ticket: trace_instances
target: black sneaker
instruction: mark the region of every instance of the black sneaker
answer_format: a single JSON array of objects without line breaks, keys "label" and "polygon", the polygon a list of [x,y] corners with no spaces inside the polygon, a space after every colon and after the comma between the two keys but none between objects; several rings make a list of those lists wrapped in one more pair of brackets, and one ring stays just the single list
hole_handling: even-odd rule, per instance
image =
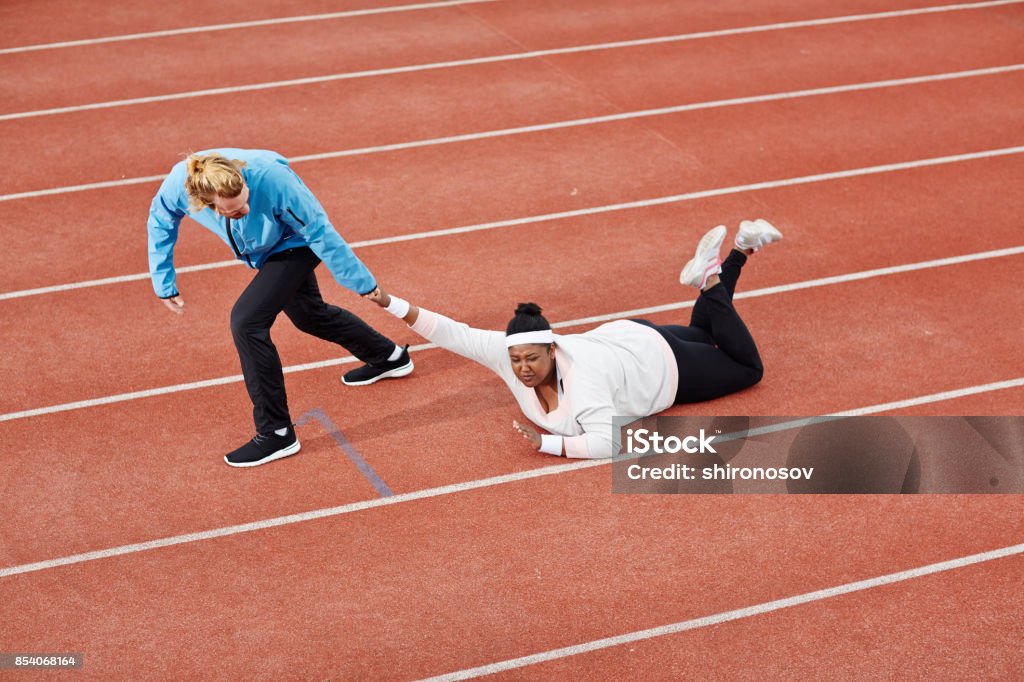
[{"label": "black sneaker", "polygon": [[342,378],[343,383],[350,386],[359,386],[368,385],[385,378],[396,378],[406,376],[412,373],[414,366],[408,351],[408,345],[406,345],[398,359],[378,365],[366,364],[345,374]]},{"label": "black sneaker", "polygon": [[286,457],[299,452],[301,446],[298,440],[293,427],[289,426],[285,435],[280,436],[273,432],[266,434],[258,434],[249,442],[224,457],[226,463],[231,466],[238,467],[253,467]]}]

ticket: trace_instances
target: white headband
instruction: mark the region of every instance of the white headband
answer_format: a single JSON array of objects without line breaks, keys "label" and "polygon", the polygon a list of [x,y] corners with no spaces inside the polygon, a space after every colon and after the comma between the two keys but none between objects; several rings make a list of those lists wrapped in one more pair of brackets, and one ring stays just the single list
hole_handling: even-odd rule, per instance
[{"label": "white headband", "polygon": [[525,344],[549,344],[554,343],[555,339],[552,331],[548,329],[544,330],[518,333],[506,336],[506,347],[509,348],[516,345]]}]

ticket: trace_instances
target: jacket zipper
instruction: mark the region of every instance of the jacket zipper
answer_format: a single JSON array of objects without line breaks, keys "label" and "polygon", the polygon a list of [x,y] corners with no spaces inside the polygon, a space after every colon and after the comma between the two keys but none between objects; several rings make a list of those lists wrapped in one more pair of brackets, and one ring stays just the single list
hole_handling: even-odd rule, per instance
[{"label": "jacket zipper", "polygon": [[232,247],[238,258],[244,257],[250,268],[254,267],[251,260],[247,254],[242,254],[239,249],[234,239],[231,227],[231,219],[226,217],[226,230]]}]

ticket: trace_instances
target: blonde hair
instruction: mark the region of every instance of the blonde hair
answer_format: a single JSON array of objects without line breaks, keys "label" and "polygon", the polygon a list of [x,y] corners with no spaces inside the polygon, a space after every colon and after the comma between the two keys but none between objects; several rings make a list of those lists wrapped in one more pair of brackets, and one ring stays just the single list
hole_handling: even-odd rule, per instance
[{"label": "blonde hair", "polygon": [[190,207],[196,212],[213,205],[214,197],[232,198],[239,195],[246,185],[241,170],[246,164],[242,161],[228,159],[217,153],[203,155],[191,154],[187,159],[187,174],[185,185],[189,198]]}]

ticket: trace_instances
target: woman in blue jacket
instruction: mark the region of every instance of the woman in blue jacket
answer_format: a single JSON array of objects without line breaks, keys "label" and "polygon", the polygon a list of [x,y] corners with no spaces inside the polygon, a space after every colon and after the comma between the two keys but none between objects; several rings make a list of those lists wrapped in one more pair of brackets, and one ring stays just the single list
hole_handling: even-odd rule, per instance
[{"label": "woman in blue jacket", "polygon": [[376,288],[375,278],[330,223],[322,206],[280,154],[262,150],[218,149],[196,153],[174,166],[153,200],[148,221],[149,266],[155,292],[169,310],[181,315],[185,305],[176,285],[173,254],[181,219],[187,215],[220,237],[241,261],[257,272],[231,310],[231,328],[253,410],[257,436],[224,457],[231,466],[255,466],[296,453],[300,448],[288,409],[281,361],[268,331],[282,310],[299,330],[340,345],[367,364],[344,375],[343,382],[349,385],[366,385],[384,378],[406,376],[414,369],[407,348],[399,347],[350,312],[324,302],[313,271],[322,260],[339,284],[363,296]]}]

